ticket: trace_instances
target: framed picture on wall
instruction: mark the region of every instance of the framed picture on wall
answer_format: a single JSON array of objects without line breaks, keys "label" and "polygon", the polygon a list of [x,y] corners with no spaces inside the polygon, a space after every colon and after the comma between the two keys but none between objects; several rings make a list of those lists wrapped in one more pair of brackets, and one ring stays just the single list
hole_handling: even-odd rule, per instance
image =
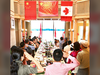
[{"label": "framed picture on wall", "polygon": [[15,29],[15,19],[13,18],[11,18],[11,28],[14,29]]}]

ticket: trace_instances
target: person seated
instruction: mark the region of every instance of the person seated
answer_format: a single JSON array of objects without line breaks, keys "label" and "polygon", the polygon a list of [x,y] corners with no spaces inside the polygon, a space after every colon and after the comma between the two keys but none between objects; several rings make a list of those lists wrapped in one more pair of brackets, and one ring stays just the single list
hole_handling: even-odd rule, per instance
[{"label": "person seated", "polygon": [[[29,54],[28,53],[23,51],[22,49],[18,48],[17,49],[16,48],[12,54],[11,54],[13,61],[13,62],[10,68],[11,70],[11,75],[28,75],[38,73],[40,73],[44,71],[43,67]],[[23,65],[22,62],[24,58],[25,56],[27,59],[33,61],[31,62],[35,62],[33,63],[37,66],[36,67],[32,67],[29,65]]]},{"label": "person seated", "polygon": [[[11,54],[12,54],[14,50],[18,48],[18,47],[14,45],[14,46],[11,47]],[[12,56],[10,56],[10,64],[12,64]]]},{"label": "person seated", "polygon": [[72,59],[70,60],[73,61],[73,63],[67,64],[63,64],[61,63],[61,59],[64,57],[62,56],[66,57],[64,52],[64,56],[63,53],[60,49],[56,49],[53,53],[54,63],[53,64],[46,67],[45,75],[67,75],[69,70],[70,70],[80,65],[80,64],[75,57],[73,57],[69,55],[68,58]]},{"label": "person seated", "polygon": [[[20,48],[25,50],[34,57],[34,52],[35,49],[33,48],[35,47],[31,47],[31,45],[26,44],[23,42],[20,43]],[[31,49],[34,49],[34,50],[33,50]]]},{"label": "person seated", "polygon": [[28,47],[29,47],[33,50],[35,50],[35,46],[29,45],[29,39],[26,39],[25,42],[25,46]]},{"label": "person seated", "polygon": [[[25,49],[25,43],[23,42],[21,42],[20,45],[19,49],[20,47],[22,50],[28,52],[31,56],[32,54],[32,49],[30,47],[26,47]],[[23,64],[26,65],[27,65],[27,62],[29,65],[31,61],[29,61],[25,58],[23,61]]]},{"label": "person seated", "polygon": [[34,37],[32,39],[35,46],[36,46],[35,51],[36,52],[39,46],[38,42],[37,44],[37,39],[38,38]]},{"label": "person seated", "polygon": [[59,47],[59,40],[57,40],[57,47]]},{"label": "person seated", "polygon": [[58,44],[56,39],[55,44],[55,49],[59,49],[59,45],[56,44]]},{"label": "person seated", "polygon": [[29,36],[29,40],[32,41],[31,36]]},{"label": "person seated", "polygon": [[39,43],[43,42],[42,41],[41,36],[39,39]]}]

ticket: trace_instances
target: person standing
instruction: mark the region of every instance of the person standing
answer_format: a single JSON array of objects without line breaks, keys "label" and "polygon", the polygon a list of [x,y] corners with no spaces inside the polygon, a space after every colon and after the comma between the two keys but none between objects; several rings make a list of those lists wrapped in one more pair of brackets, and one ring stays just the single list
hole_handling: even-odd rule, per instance
[{"label": "person standing", "polygon": [[63,37],[60,37],[59,46],[62,51],[62,47],[64,42]]},{"label": "person standing", "polygon": [[[80,43],[78,42],[74,42],[74,47],[73,45],[74,49],[73,47],[74,50],[69,54],[72,56],[76,58],[78,53],[80,50]],[[75,68],[74,68],[70,71],[72,71],[72,74],[70,75],[76,75],[77,71],[77,67]],[[67,63],[70,63],[71,61],[69,58]]]},{"label": "person standing", "polygon": [[67,64],[63,64],[61,63],[61,59],[64,57],[62,56],[66,57],[60,49],[56,49],[53,53],[54,63],[53,64],[46,67],[45,75],[67,75],[69,70],[71,70],[71,69],[76,67],[80,65],[80,64],[77,60],[77,59],[69,55],[68,58],[70,58],[73,62],[74,63]]},{"label": "person standing", "polygon": [[80,46],[82,50],[82,51],[79,52],[77,56],[77,59],[80,63],[80,65],[78,69],[78,73],[75,75],[89,75],[89,70],[90,64],[89,65],[90,61],[89,53],[90,53],[88,49],[88,42],[84,40],[81,40],[80,42]]},{"label": "person standing", "polygon": [[25,36],[23,36],[23,41],[21,41],[25,43]]},{"label": "person standing", "polygon": [[64,40],[64,42],[62,48],[63,50],[66,45],[67,47],[68,38],[67,40],[67,36]]},{"label": "person standing", "polygon": [[[69,40],[67,43],[67,46],[64,47],[64,51],[66,54],[67,57],[69,53],[69,52],[71,49],[71,45],[69,44],[73,43]],[[64,58],[65,64],[67,62],[67,58]]]}]

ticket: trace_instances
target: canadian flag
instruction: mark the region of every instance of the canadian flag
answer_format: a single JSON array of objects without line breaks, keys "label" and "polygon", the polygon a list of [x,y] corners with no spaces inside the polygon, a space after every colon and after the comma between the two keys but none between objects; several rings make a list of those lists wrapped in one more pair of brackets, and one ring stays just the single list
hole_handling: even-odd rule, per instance
[{"label": "canadian flag", "polygon": [[73,2],[71,1],[61,1],[61,20],[64,21],[72,21],[72,10]]}]

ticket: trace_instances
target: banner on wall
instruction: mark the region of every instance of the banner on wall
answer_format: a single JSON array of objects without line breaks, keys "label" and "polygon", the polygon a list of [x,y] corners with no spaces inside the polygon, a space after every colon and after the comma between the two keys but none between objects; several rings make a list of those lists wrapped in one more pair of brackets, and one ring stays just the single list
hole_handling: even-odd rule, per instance
[{"label": "banner on wall", "polygon": [[73,2],[71,1],[61,1],[61,20],[64,21],[72,21],[72,10]]},{"label": "banner on wall", "polygon": [[39,16],[58,16],[58,1],[39,1]]},{"label": "banner on wall", "polygon": [[65,36],[63,34],[65,30],[65,21],[63,21],[55,20],[54,23],[54,29],[56,29],[56,39],[60,40],[60,37]]},{"label": "banner on wall", "polygon": [[11,28],[14,29],[15,29],[15,19],[13,18],[11,18]]},{"label": "banner on wall", "polygon": [[25,20],[35,20],[36,18],[36,1],[25,1]]}]

